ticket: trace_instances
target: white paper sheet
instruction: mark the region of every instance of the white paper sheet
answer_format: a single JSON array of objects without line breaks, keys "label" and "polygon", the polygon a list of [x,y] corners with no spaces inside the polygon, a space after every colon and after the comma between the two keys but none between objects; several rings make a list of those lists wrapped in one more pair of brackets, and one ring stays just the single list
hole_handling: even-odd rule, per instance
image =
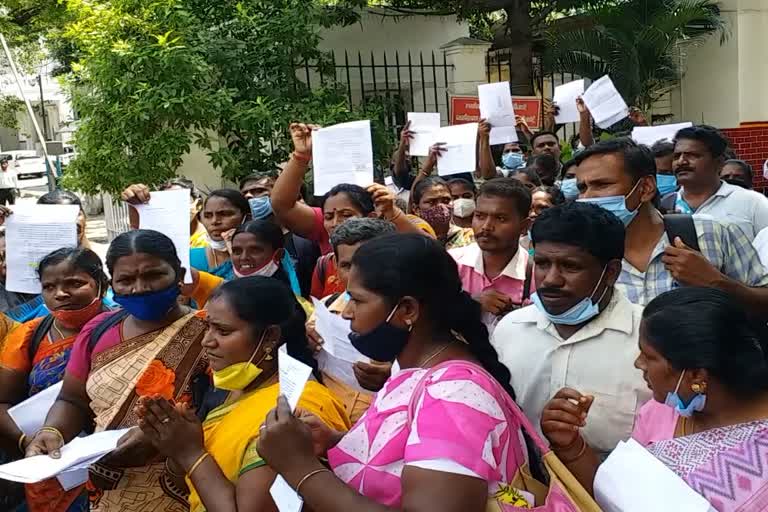
[{"label": "white paper sheet", "polygon": [[349,340],[349,335],[351,331],[350,322],[337,315],[330,312],[321,301],[313,300],[315,315],[315,329],[320,336],[324,340],[323,349],[317,356],[319,369],[359,391],[368,392],[358,384],[353,368],[354,363],[359,362],[369,363],[371,360],[356,350]]},{"label": "white paper sheet", "polygon": [[[683,480],[631,438],[628,442],[621,442],[599,468],[594,483],[595,499],[604,512],[646,512],[651,509],[655,512],[705,512],[714,511],[706,499],[689,487]],[[653,505],[649,507],[649,493],[652,488],[654,496],[664,499],[652,499]]]},{"label": "white paper sheet", "polygon": [[428,156],[430,147],[434,140],[434,134],[440,127],[441,120],[439,113],[422,113],[408,112],[407,119],[411,123],[409,129],[414,135],[410,142],[409,149],[410,155],[415,156]]},{"label": "white paper sheet", "polygon": [[54,205],[20,204],[11,207],[13,212],[6,220],[6,260],[7,268],[6,287],[8,291],[28,293],[41,293],[41,287],[37,273],[37,266],[43,257],[60,248],[77,246],[77,219],[80,209],[78,205]]},{"label": "white paper sheet", "polygon": [[0,478],[23,483],[36,483],[74,469],[83,469],[89,465],[94,463],[117,447],[118,440],[131,429],[124,429],[100,432],[86,437],[76,438],[62,448],[60,459],[54,459],[46,455],[42,455],[23,459],[0,466]]},{"label": "white paper sheet", "polygon": [[605,75],[593,83],[585,92],[582,97],[597,125],[603,128],[607,128],[629,115],[629,110],[624,100],[618,92],[615,87],[609,76]]},{"label": "white paper sheet", "polygon": [[190,267],[189,245],[190,233],[189,211],[190,207],[190,190],[184,188],[152,192],[149,203],[134,206],[139,214],[140,228],[155,230],[168,236],[173,242],[182,265],[186,270],[184,283],[192,283],[192,277]]},{"label": "white paper sheet", "polygon": [[62,387],[62,382],[60,382],[36,394],[24,401],[8,409],[8,414],[22,432],[28,436],[33,435],[43,427],[48,412],[57,398]]},{"label": "white paper sheet", "polygon": [[553,96],[553,101],[559,108],[559,114],[555,116],[555,122],[559,124],[571,123],[581,121],[576,103],[577,98],[583,95],[585,90],[585,81],[581,79],[564,84],[556,87]]},{"label": "white paper sheet", "polygon": [[465,124],[442,127],[435,134],[435,142],[444,143],[446,151],[438,158],[438,175],[443,176],[468,172],[474,172],[476,169],[476,141],[477,137],[478,123],[468,123]]},{"label": "white paper sheet", "polygon": [[280,394],[285,396],[292,411],[295,410],[307,381],[311,374],[311,368],[305,364],[292,357],[286,352],[278,352],[278,358],[279,378]]},{"label": "white paper sheet", "polygon": [[512,99],[508,82],[496,82],[498,83],[482,84],[478,86],[480,117],[485,119],[491,126],[490,141],[491,145],[503,144],[518,141],[515,125],[515,117]]},{"label": "white paper sheet", "polygon": [[[304,388],[311,374],[311,368],[303,363],[288,355],[287,351],[278,350],[279,381],[280,393],[286,397],[292,412],[296,407]],[[289,485],[279,473],[270,489],[270,493],[277,507],[280,512],[300,512],[303,502],[301,498]]]},{"label": "white paper sheet", "polygon": [[323,195],[336,185],[344,183],[355,184],[364,187],[371,185],[374,181],[373,176],[373,152],[370,127],[370,121],[366,120],[339,124],[312,131],[314,186],[315,195]]},{"label": "white paper sheet", "polygon": [[654,126],[641,126],[635,127],[632,131],[631,138],[639,144],[643,144],[650,147],[656,142],[665,140],[671,143],[679,130],[693,126],[691,122],[684,123],[679,123]]}]

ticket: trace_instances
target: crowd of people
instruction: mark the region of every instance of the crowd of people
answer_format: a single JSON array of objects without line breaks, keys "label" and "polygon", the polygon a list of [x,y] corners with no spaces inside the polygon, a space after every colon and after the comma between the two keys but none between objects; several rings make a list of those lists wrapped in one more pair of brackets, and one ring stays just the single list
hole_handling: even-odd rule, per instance
[{"label": "crowd of people", "polygon": [[[563,163],[557,132],[531,132],[520,119],[521,142],[492,148],[489,123],[479,123],[477,169],[444,177],[434,175],[446,147],[436,143],[422,164],[408,154],[413,133],[406,124],[391,163],[392,185],[339,183],[320,199],[308,196],[305,180],[312,160],[312,124],[290,125],[293,152],[281,172],[247,175],[238,186],[202,193],[181,177],[158,188],[190,190],[190,267],[185,269],[167,234],[139,228],[139,211],[130,208],[131,229],[112,240],[104,262],[88,247],[83,213],[78,220],[78,247],[57,249],[38,263],[41,295],[0,291],[0,455],[3,462],[38,455],[59,457],[63,446],[82,433],[130,428],[115,450],[90,467],[88,482],[66,490],[57,478],[24,485],[0,480],[0,509],[19,512],[140,511],[277,511],[270,489],[278,475],[301,496],[306,511],[327,512],[404,510],[413,511],[598,511],[599,467],[621,442],[633,439],[719,512],[768,510],[768,237],[768,198],[752,190],[752,168],[734,154],[723,134],[710,126],[691,126],[649,148],[622,137],[597,142],[592,138],[589,112],[579,100],[582,130],[574,158]],[[332,361],[319,327],[318,307],[349,321],[349,350],[361,356],[346,375]],[[60,382],[63,387],[38,432],[25,436],[7,409]],[[280,393],[278,355],[281,350],[313,369],[295,412]],[[141,183],[127,187],[121,196],[130,206],[148,203],[154,191]],[[75,193],[60,190],[41,197],[40,204],[81,204]],[[0,219],[13,214],[2,206]]]}]

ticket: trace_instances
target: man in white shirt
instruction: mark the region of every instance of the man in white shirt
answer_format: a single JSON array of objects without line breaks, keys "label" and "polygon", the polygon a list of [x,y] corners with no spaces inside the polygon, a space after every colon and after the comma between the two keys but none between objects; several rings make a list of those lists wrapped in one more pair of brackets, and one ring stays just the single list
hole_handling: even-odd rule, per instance
[{"label": "man in white shirt", "polygon": [[676,135],[674,143],[673,169],[680,186],[675,207],[678,212],[708,217],[723,225],[737,225],[752,241],[760,231],[768,226],[768,198],[757,192],[723,182],[720,178],[720,171],[725,161],[725,152],[728,146],[726,138],[716,129],[704,126],[696,126],[680,130]]},{"label": "man in white shirt", "polygon": [[0,163],[0,205],[11,205],[15,204],[15,189],[18,188],[16,172],[9,168],[9,159],[3,159]]},{"label": "man in white shirt", "polygon": [[633,428],[635,413],[651,396],[640,371],[634,368],[634,362],[639,353],[638,340],[642,307],[632,304],[614,286],[620,273],[624,249],[624,226],[614,215],[592,204],[574,202],[544,210],[532,227],[535,266],[534,275],[537,291],[532,297],[534,305],[510,313],[497,325],[492,341],[501,362],[509,368],[518,403],[531,421],[538,426],[544,406],[561,388],[574,388],[594,397],[584,435],[589,445],[604,454],[613,450],[619,441],[629,438]]}]

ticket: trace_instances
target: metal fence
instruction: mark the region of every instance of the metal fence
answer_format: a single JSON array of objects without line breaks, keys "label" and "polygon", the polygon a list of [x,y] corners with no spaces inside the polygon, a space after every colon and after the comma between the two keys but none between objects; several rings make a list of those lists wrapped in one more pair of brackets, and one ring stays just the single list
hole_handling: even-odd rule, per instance
[{"label": "metal fence", "polygon": [[385,123],[392,129],[404,125],[407,112],[439,112],[444,123],[449,120],[449,96],[448,87],[453,75],[453,65],[447,63],[445,54],[436,56],[434,50],[428,53],[418,52],[383,51],[377,54],[351,53],[345,50],[343,54],[331,53],[331,66],[322,66],[306,61],[297,69],[297,77],[311,88],[325,85],[334,82],[344,88],[350,106],[365,106],[368,102],[384,100],[390,107]]}]

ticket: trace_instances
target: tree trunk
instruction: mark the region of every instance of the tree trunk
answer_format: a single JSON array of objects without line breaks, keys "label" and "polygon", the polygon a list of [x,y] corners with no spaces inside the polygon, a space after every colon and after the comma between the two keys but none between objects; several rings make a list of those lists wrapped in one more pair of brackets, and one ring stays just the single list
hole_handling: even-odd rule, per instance
[{"label": "tree trunk", "polygon": [[513,0],[504,8],[507,18],[505,26],[508,56],[508,61],[511,68],[510,84],[513,95],[534,95],[533,78],[532,45],[530,21],[530,0]]}]

